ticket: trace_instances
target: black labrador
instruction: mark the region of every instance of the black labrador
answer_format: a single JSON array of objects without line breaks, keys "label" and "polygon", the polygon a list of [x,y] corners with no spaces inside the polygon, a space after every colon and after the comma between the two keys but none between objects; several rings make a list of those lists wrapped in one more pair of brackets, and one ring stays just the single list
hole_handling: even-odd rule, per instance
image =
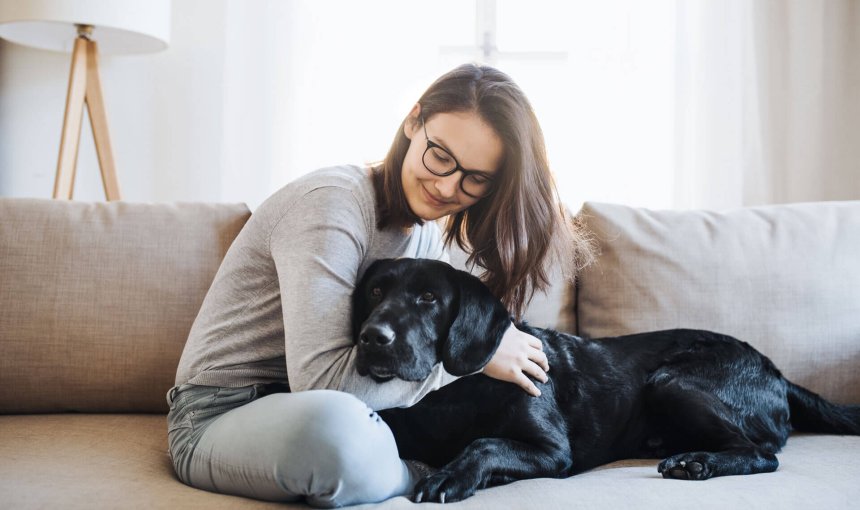
[{"label": "black labrador", "polygon": [[[612,461],[629,458],[663,458],[657,469],[664,478],[702,480],[717,476],[771,472],[778,468],[777,453],[792,430],[840,434],[860,434],[860,406],[838,406],[786,380],[768,358],[738,339],[707,331],[678,329],[592,340],[518,323],[520,329],[541,339],[551,368],[539,398],[531,397],[516,385],[486,377],[464,377],[428,395],[411,408],[385,410],[379,413],[393,431],[401,457],[419,460],[441,469],[418,483],[413,494],[414,501],[459,501],[486,487],[536,477],[566,477]],[[359,373],[382,383],[395,378],[412,381],[424,380],[440,360],[449,373],[464,376],[476,372],[489,361],[511,320],[504,307],[476,277],[438,261],[407,259],[377,261],[365,272],[353,296],[353,319]]]}]

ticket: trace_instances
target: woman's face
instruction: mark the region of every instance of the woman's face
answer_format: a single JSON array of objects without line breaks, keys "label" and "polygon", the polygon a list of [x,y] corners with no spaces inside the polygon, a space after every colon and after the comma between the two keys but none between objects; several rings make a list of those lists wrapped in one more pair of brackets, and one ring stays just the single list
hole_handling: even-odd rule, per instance
[{"label": "woman's face", "polygon": [[480,200],[465,193],[459,184],[464,175],[460,170],[443,177],[435,175],[428,170],[423,161],[428,139],[451,155],[462,168],[478,171],[491,178],[497,173],[503,157],[502,141],[493,129],[474,112],[462,112],[442,113],[434,115],[423,126],[420,116],[420,108],[417,104],[404,126],[405,134],[411,141],[401,172],[403,190],[410,208],[415,215],[428,222],[464,210]]}]

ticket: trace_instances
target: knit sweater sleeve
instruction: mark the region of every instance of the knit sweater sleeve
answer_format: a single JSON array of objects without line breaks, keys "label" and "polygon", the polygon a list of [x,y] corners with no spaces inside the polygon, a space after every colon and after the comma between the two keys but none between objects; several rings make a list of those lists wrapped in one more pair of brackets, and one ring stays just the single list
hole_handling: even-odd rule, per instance
[{"label": "knit sweater sleeve", "polygon": [[368,250],[371,236],[359,202],[350,190],[334,186],[315,188],[303,195],[273,227],[269,244],[280,288],[284,327],[285,356],[290,387],[294,391],[317,389],[334,389],[354,394],[375,410],[414,405],[425,395],[457,379],[438,364],[426,380],[418,382],[409,382],[396,379],[381,384],[358,374],[355,368],[357,349],[351,337],[351,295],[358,277],[358,272]]}]

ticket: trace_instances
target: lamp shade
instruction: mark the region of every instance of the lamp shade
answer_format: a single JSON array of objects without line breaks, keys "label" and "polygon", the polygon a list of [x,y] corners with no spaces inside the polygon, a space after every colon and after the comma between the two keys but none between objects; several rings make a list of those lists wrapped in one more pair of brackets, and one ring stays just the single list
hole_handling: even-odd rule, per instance
[{"label": "lamp shade", "polygon": [[170,0],[0,0],[0,37],[16,43],[48,50],[70,52],[77,36],[76,24],[93,25],[92,39],[98,42],[99,52],[103,54],[123,54],[161,51],[168,46],[170,27]]}]

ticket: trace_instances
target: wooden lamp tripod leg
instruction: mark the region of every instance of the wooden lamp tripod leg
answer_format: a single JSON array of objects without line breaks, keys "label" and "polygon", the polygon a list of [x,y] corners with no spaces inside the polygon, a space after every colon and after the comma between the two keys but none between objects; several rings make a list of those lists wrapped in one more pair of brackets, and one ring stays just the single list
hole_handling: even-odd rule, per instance
[{"label": "wooden lamp tripod leg", "polygon": [[86,27],[79,27],[80,36],[76,39],[72,55],[72,61],[57,171],[53,195],[54,199],[72,199],[77,158],[83,115],[83,105],[87,105],[106,196],[108,201],[121,199],[111,144],[98,69],[97,43],[87,38],[92,28]]},{"label": "wooden lamp tripod leg", "polygon": [[87,57],[86,46],[88,42],[85,38],[79,37],[75,42],[73,51],[66,106],[62,132],[59,157],[53,195],[54,199],[72,199],[77,158],[83,114],[83,108],[86,94],[87,68]]},{"label": "wooden lamp tripod leg", "polygon": [[86,100],[103,182],[106,197],[107,201],[120,200],[120,192],[109,134],[106,112],[104,105],[102,91],[98,69],[98,61],[97,42],[88,40],[87,57]]}]

